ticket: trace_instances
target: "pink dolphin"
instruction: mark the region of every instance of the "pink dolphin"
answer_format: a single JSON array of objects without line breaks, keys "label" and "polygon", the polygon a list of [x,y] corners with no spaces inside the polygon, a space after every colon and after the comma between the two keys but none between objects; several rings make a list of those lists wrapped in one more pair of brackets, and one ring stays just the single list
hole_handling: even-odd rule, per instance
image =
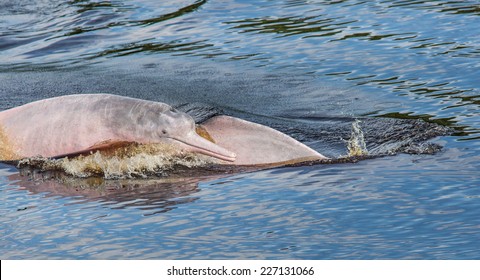
[{"label": "pink dolphin", "polygon": [[[325,159],[322,155],[290,137],[271,128],[232,117],[222,116],[213,117],[197,128],[191,116],[176,110],[167,104],[108,94],[79,94],[52,98],[34,102],[0,112],[0,160],[13,160],[40,155],[46,157],[56,157],[71,156],[98,150],[120,146],[126,143],[164,143],[171,144],[185,151],[201,153],[222,160],[223,164],[250,165],[276,164],[295,161]],[[195,131],[202,131],[202,137]]]}]

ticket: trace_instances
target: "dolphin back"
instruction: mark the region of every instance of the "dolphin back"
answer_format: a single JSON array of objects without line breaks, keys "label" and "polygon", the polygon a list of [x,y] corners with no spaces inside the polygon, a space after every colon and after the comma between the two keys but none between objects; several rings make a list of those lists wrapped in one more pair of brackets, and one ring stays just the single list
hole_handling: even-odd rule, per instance
[{"label": "dolphin back", "polygon": [[152,127],[161,115],[171,111],[172,107],[163,103],[107,94],[79,94],[63,96],[37,101],[0,112],[0,138],[4,138],[0,143],[9,149],[3,152],[3,159],[14,159],[39,155],[47,157],[52,157],[62,154],[69,154],[84,150],[101,142],[110,140],[133,141],[142,141],[154,137],[154,132],[147,136],[141,127]]}]

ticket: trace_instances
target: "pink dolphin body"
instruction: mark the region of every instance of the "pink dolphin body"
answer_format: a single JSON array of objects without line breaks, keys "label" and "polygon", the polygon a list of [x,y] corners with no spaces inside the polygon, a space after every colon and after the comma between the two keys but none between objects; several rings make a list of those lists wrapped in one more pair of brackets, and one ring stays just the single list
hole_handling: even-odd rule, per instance
[{"label": "pink dolphin body", "polygon": [[288,136],[268,127],[227,116],[219,116],[211,118],[201,126],[209,137],[202,137],[196,133],[196,127],[192,117],[171,107],[167,104],[108,94],[81,94],[57,97],[34,102],[0,112],[0,160],[13,160],[40,155],[46,157],[61,157],[114,147],[120,143],[138,143],[142,144],[157,143],[171,144],[185,151],[200,153],[220,159],[224,164],[243,165],[252,165],[271,164],[294,161],[324,159],[324,156]]}]

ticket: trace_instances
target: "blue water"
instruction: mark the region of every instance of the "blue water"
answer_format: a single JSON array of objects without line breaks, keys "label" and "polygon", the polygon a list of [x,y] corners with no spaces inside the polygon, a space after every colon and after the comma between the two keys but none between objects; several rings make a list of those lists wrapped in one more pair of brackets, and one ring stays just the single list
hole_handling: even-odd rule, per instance
[{"label": "blue water", "polygon": [[[0,164],[0,259],[411,259],[480,259],[480,78],[480,7],[477,1],[193,1],[44,1],[0,1],[0,110],[46,97],[85,92],[108,92],[170,103],[202,102],[252,120],[268,118],[283,119],[286,127],[297,127],[308,119],[310,125],[321,118],[370,117],[415,118],[446,125],[454,129],[453,135],[434,138],[433,142],[443,146],[442,151],[432,155],[401,154],[353,163],[282,168],[221,176],[113,181],[69,179],[62,182],[19,174],[19,169]],[[329,155],[338,156],[345,151],[335,146],[323,147]],[[306,143],[322,151],[321,144],[309,138]]]}]

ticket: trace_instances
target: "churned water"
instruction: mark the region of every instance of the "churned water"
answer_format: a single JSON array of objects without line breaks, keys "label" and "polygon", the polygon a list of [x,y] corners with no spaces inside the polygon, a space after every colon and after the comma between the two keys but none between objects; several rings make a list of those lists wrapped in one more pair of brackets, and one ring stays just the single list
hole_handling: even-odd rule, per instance
[{"label": "churned water", "polygon": [[196,0],[174,1],[8,1],[0,0],[0,110],[6,109],[39,99],[67,94],[105,92],[169,103],[178,107],[210,108],[279,129],[330,157],[339,158],[347,154],[352,133],[364,137],[360,153],[388,155],[350,163],[322,164],[244,172],[191,172],[185,168],[185,176],[112,179],[94,178],[77,178],[19,169],[5,164],[0,164],[0,258],[5,259],[407,259],[480,259],[480,52],[480,6],[478,1],[266,1]]}]

